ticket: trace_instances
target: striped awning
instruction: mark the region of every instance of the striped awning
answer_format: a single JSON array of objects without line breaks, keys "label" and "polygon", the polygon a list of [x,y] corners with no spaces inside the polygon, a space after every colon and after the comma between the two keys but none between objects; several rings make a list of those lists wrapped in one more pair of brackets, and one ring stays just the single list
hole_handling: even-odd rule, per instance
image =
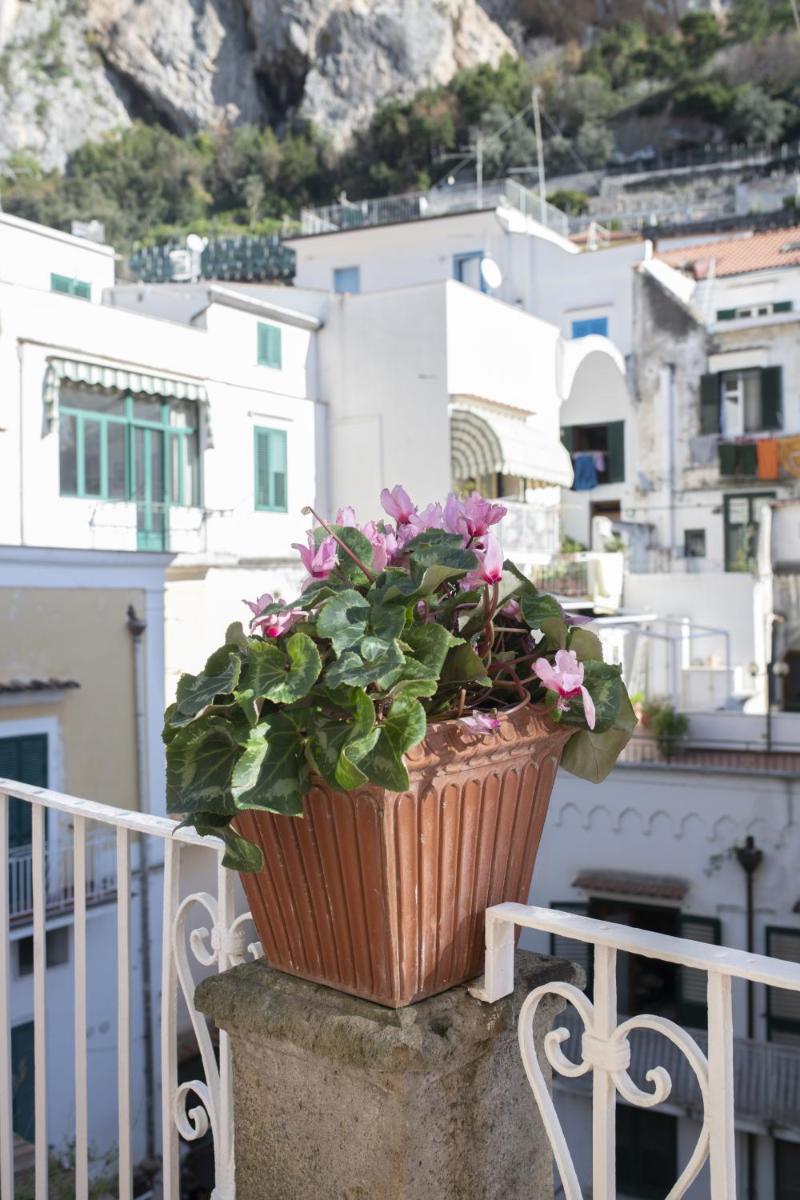
[{"label": "striped awning", "polygon": [[211,446],[207,391],[203,384],[178,377],[144,372],[133,368],[83,359],[52,357],[48,359],[44,383],[44,398],[46,419],[49,427],[57,416],[60,385],[64,381],[99,389],[126,392],[135,395],[147,395],[170,399],[194,401],[204,406],[207,444]]},{"label": "striped awning", "polygon": [[522,415],[518,416],[460,404],[451,407],[450,423],[452,473],[455,481],[463,481],[495,474],[518,476],[541,485],[570,486],[574,477],[570,456],[557,437],[549,437]]}]

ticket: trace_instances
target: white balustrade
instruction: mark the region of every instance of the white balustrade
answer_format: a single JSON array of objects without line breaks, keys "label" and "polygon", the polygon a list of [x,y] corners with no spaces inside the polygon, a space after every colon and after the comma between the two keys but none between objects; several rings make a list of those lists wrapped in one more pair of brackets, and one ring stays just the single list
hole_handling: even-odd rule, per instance
[{"label": "white balustrade", "polygon": [[[35,1200],[47,1200],[51,1148],[48,1143],[48,1056],[53,1064],[60,1048],[49,1045],[45,1018],[49,1005],[65,1003],[63,993],[50,996],[46,952],[49,914],[47,831],[59,830],[56,857],[69,853],[68,895],[74,932],[73,1040],[75,1113],[75,1197],[86,1200],[92,1183],[90,1110],[92,1081],[88,1067],[89,1006],[97,967],[116,976],[117,1195],[123,1200],[133,1196],[135,1106],[132,1099],[132,1071],[142,1072],[142,1060],[132,1060],[133,1023],[142,1015],[132,997],[135,942],[134,902],[157,892],[162,871],[160,1015],[160,1073],[151,1082],[161,1107],[160,1135],[154,1139],[162,1160],[161,1194],[165,1200],[180,1200],[180,1138],[189,1143],[212,1133],[215,1170],[214,1200],[235,1200],[233,1111],[229,1046],[223,1033],[216,1051],[205,1019],[192,1004],[198,974],[225,970],[261,953],[248,913],[236,914],[237,878],[221,866],[223,844],[178,827],[169,819],[123,810],[0,779],[0,860],[11,860],[0,876],[0,1027],[0,1196],[14,1200],[13,1084],[11,1066],[12,983],[8,932],[24,908],[33,930]],[[563,1053],[570,1031],[558,1027],[545,1035],[544,1052],[555,1073],[574,1078],[593,1074],[593,1200],[615,1200],[615,1108],[617,1095],[631,1105],[651,1108],[669,1098],[673,1081],[665,1068],[654,1063],[645,1076],[650,1087],[640,1087],[630,1075],[632,1031],[645,1030],[669,1039],[672,1057],[683,1055],[698,1084],[704,1107],[696,1146],[666,1200],[680,1200],[709,1159],[711,1200],[731,1200],[735,1193],[732,979],[737,978],[800,992],[800,965],[541,908],[504,903],[487,910],[485,976],[471,991],[482,1001],[493,1003],[513,991],[515,936],[520,927],[588,943],[594,947],[594,998],[569,984],[555,982],[536,989],[526,1000],[519,1019],[521,1057],[550,1139],[566,1200],[584,1200],[577,1173],[536,1053],[533,1018],[544,996],[558,995],[571,1006],[583,1027],[578,1061]],[[617,1013],[616,959],[619,952],[640,955],[703,972],[707,978],[709,1025],[707,1051],[685,1030],[662,1016],[640,1015],[620,1020]],[[31,805],[31,847],[26,851],[27,877],[15,917],[12,901],[17,868],[9,843],[9,800]],[[116,962],[96,962],[86,935],[94,900],[115,904]],[[204,1079],[177,1082],[181,996],[202,1061]]]},{"label": "white balustrade", "polygon": [[[47,949],[48,919],[71,912],[74,953],[74,992],[75,1200],[88,1200],[91,1183],[90,1085],[87,1049],[88,1001],[97,964],[92,960],[87,939],[87,908],[104,901],[116,905],[116,963],[101,962],[102,971],[115,970],[117,986],[116,1054],[117,1072],[117,1194],[120,1200],[130,1200],[133,1194],[132,1013],[132,887],[154,892],[153,879],[163,868],[161,981],[160,1046],[160,1076],[162,1193],[164,1200],[180,1200],[180,1137],[190,1143],[212,1130],[215,1168],[214,1200],[234,1200],[234,1155],[231,1080],[227,1037],[222,1033],[216,1055],[205,1018],[194,1010],[195,968],[223,970],[261,953],[260,944],[245,936],[250,914],[235,915],[236,876],[221,866],[223,843],[177,827],[172,820],[126,810],[0,779],[0,862],[7,861],[0,878],[0,1197],[15,1200],[11,1031],[12,1019],[9,929],[31,922],[33,934],[34,1085],[35,1129],[35,1198],[47,1200],[51,1151],[48,1134],[48,1045],[46,1018],[49,1003],[66,1003],[63,994],[48,996]],[[179,992],[183,998],[202,1060],[205,1079],[178,1083]],[[31,806],[31,846],[9,851],[9,802],[14,800]],[[187,851],[194,853],[190,879],[197,878],[197,850],[208,865],[202,876],[215,882],[216,895],[206,891],[186,895],[181,873]],[[53,846],[47,843],[46,832],[59,832]],[[135,884],[132,857],[139,865]],[[206,920],[197,927],[198,913]]]},{"label": "white balustrade", "polygon": [[[583,1025],[579,1061],[572,1061],[561,1048],[570,1037],[568,1028],[556,1028],[544,1036],[544,1053],[555,1073],[573,1079],[593,1071],[593,1175],[591,1196],[596,1200],[614,1200],[616,1193],[615,1109],[617,1093],[630,1105],[651,1108],[669,1099],[673,1080],[664,1068],[655,1064],[645,1073],[652,1090],[641,1089],[628,1074],[631,1059],[630,1032],[647,1029],[665,1037],[684,1055],[698,1082],[703,1108],[698,1139],[689,1160],[665,1200],[683,1198],[708,1159],[711,1200],[731,1200],[737,1194],[734,1140],[734,1049],[731,987],[733,978],[800,992],[800,965],[724,947],[710,945],[550,909],[507,903],[487,909],[485,974],[470,991],[480,1000],[492,1004],[514,991],[515,932],[519,927],[587,943],[594,947],[594,1001],[574,985],[555,982],[535,989],[526,999],[519,1017],[519,1043],[524,1066],[549,1138],[566,1200],[584,1200],[573,1159],[537,1056],[532,1029],[537,1008],[545,996],[560,996],[575,1009]],[[666,1017],[642,1014],[618,1022],[616,990],[616,958],[621,951],[701,971],[707,976],[708,1054],[689,1033]]]}]

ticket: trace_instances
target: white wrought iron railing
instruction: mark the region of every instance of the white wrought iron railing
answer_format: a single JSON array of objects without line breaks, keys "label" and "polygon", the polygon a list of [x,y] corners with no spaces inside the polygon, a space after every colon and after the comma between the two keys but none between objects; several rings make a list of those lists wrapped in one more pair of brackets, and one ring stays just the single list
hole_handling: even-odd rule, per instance
[{"label": "white wrought iron railing", "polygon": [[[71,846],[47,844],[44,850],[44,897],[46,913],[51,916],[71,910],[74,900],[73,854]],[[86,886],[87,904],[97,903],[114,898],[117,890],[116,867],[116,849],[112,831],[109,833],[87,838],[87,867]],[[11,849],[8,856],[9,916],[13,923],[24,923],[33,914],[33,845],[25,845]]]},{"label": "white wrought iron railing", "polygon": [[[537,1008],[545,996],[560,996],[575,1009],[583,1028],[578,1061],[568,1058],[561,1047],[571,1038],[569,1028],[555,1028],[544,1037],[544,1054],[556,1074],[573,1079],[592,1073],[592,1200],[616,1200],[616,1134],[615,1115],[617,1095],[636,1107],[653,1108],[669,1099],[673,1082],[665,1067],[653,1064],[644,1075],[653,1090],[641,1089],[631,1076],[631,1032],[644,1029],[663,1036],[683,1057],[696,1078],[702,1102],[699,1135],[692,1154],[665,1200],[682,1200],[708,1160],[711,1200],[733,1200],[736,1194],[734,1059],[732,982],[735,978],[800,993],[800,964],[642,930],[551,909],[508,903],[487,909],[485,975],[471,991],[479,999],[490,1004],[513,992],[516,931],[524,928],[579,941],[593,946],[593,1000],[571,983],[551,982],[533,990],[524,1002],[519,1019],[519,1050],[551,1145],[566,1200],[583,1200],[584,1195],[570,1150],[538,1058],[532,1031]],[[683,1028],[666,1017],[641,1014],[620,1021],[617,1006],[617,956],[621,952],[639,955],[704,973],[707,983],[708,1026],[707,1051]]]},{"label": "white wrought iron railing", "polygon": [[[68,889],[73,928],[74,1197],[88,1200],[92,1178],[89,1118],[88,1004],[99,982],[111,972],[116,975],[116,1137],[113,1152],[118,1200],[133,1200],[134,1125],[141,1117],[132,1102],[132,1074],[142,1072],[160,1110],[160,1132],[155,1130],[156,1153],[162,1163],[159,1193],[166,1200],[180,1200],[180,1137],[189,1143],[213,1133],[215,1200],[234,1200],[233,1129],[229,1052],[225,1033],[220,1033],[217,1053],[204,1018],[194,1010],[195,970],[223,970],[260,953],[260,946],[244,935],[249,913],[236,914],[236,876],[221,866],[222,844],[216,839],[202,839],[171,821],[0,779],[0,861],[12,864],[0,872],[0,1197],[15,1200],[14,1082],[12,1075],[12,1030],[17,981],[12,975],[9,933],[13,906],[30,905],[33,939],[33,1076],[35,1200],[47,1200],[52,1148],[48,1133],[49,1055],[64,1048],[48,1045],[48,1006],[71,1009],[64,994],[48,994],[47,945],[48,923],[48,857],[45,834],[48,826],[59,825],[63,855],[69,853]],[[131,1002],[136,943],[132,908],[155,907],[160,892],[161,937],[143,938],[146,958],[136,964],[139,976],[153,959],[160,972],[160,1012],[152,1024],[161,1032],[159,1053],[151,1046],[151,1071],[132,1052],[132,1023],[141,1024],[140,1004]],[[101,878],[116,890],[115,920],[116,940],[87,954],[87,912],[99,882],[93,863],[96,846],[104,846]],[[179,995],[201,1056],[204,1078],[178,1083]],[[31,847],[15,859],[9,853],[9,800],[31,806]]]}]

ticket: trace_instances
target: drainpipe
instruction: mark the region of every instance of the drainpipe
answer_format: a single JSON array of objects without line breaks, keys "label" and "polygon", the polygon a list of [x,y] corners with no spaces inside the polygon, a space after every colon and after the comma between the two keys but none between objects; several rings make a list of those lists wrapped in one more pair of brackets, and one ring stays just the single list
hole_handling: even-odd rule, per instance
[{"label": "drainpipe", "polygon": [[[156,1155],[155,1128],[155,1093],[152,977],[150,951],[150,879],[148,837],[142,833],[138,840],[138,870],[141,891],[140,920],[140,962],[141,966],[146,1110],[145,1114],[147,1158],[153,1160]],[[146,729],[144,649],[143,636],[146,630],[146,622],[138,616],[133,605],[129,605],[127,611],[127,627],[132,639],[134,662],[135,722],[136,737],[137,791],[140,812],[149,812]]]},{"label": "drainpipe", "polygon": [[[744,846],[735,847],[736,858],[746,875],[746,947],[749,954],[753,954],[755,949],[754,922],[754,876],[763,860],[763,851],[756,847],[753,836],[747,836]],[[756,1180],[756,1139],[754,1133],[747,1133],[747,1200],[758,1200]],[[752,980],[747,980],[747,1038],[752,1041],[755,1037],[755,986]]]}]

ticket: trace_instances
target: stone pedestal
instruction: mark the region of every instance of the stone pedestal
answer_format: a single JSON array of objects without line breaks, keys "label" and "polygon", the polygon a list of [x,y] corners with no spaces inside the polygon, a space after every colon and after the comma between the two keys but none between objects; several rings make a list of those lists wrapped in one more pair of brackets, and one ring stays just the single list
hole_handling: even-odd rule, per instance
[{"label": "stone pedestal", "polygon": [[[195,1005],[229,1033],[232,1042],[237,1200],[553,1200],[552,1156],[519,1056],[516,1022],[522,1002],[535,987],[555,979],[579,983],[574,964],[518,951],[516,993],[493,1006],[483,1005],[460,987],[396,1011],[283,974],[257,961],[204,981],[195,995]],[[556,997],[540,1006],[539,1043],[563,1002]]]}]

